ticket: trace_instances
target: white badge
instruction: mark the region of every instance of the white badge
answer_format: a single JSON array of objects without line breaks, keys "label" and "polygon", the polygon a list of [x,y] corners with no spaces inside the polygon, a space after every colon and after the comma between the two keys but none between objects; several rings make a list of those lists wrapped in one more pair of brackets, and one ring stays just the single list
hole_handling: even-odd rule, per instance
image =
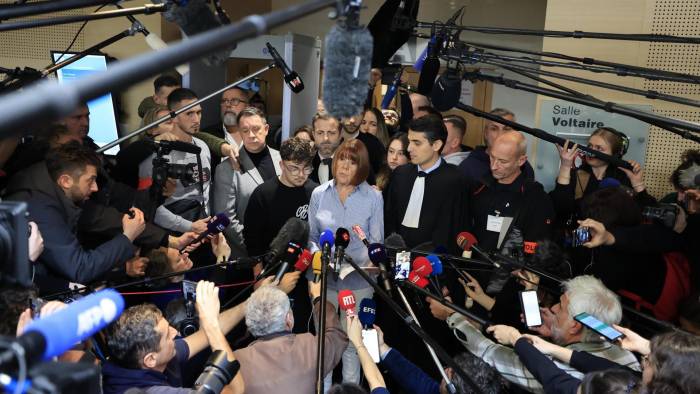
[{"label": "white badge", "polygon": [[491,215],[488,215],[487,224],[487,231],[490,231],[500,233],[502,228],[503,224],[504,217],[495,216]]}]

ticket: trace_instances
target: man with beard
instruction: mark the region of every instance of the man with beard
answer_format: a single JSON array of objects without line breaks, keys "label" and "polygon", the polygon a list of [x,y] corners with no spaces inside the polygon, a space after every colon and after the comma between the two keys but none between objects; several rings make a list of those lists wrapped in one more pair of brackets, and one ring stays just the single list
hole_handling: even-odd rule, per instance
[{"label": "man with beard", "polygon": [[[186,165],[192,169],[194,177],[177,180],[175,192],[165,200],[163,204],[156,209],[154,223],[173,232],[180,233],[191,231],[200,233],[206,230],[207,216],[209,212],[209,188],[211,181],[211,161],[210,150],[203,141],[193,136],[199,131],[202,111],[201,106],[197,105],[175,117],[172,133],[178,141],[189,143],[200,147],[201,151],[198,155],[180,151],[173,150],[167,157],[170,163]],[[198,99],[194,92],[184,87],[173,91],[168,97],[168,107],[172,112],[192,103]],[[139,179],[139,189],[148,189],[152,183],[152,157],[140,164]]]},{"label": "man with beard", "polygon": [[82,210],[81,205],[98,189],[96,181],[100,161],[96,153],[75,140],[48,152],[45,162],[41,162],[29,168],[20,179],[14,178],[9,188],[8,199],[27,202],[33,219],[37,224],[43,237],[45,249],[37,261],[35,281],[43,295],[63,290],[68,287],[69,282],[88,283],[100,278],[119,264],[123,264],[134,255],[133,241],[145,228],[143,213],[137,209],[133,208],[134,218],[124,215],[122,219],[123,232],[93,249],[89,250],[83,248],[76,237],[77,223]]},{"label": "man with beard", "polygon": [[[242,137],[239,132],[237,118],[239,113],[249,105],[249,92],[239,87],[233,87],[223,92],[220,103],[220,108],[221,122],[202,130],[202,131],[223,139],[229,145],[234,157],[238,158],[238,152],[242,146]],[[214,154],[212,157],[212,163],[219,163],[224,157]],[[223,156],[231,157],[226,148]]]},{"label": "man with beard", "polygon": [[340,122],[335,118],[324,112],[319,112],[314,117],[312,121],[314,144],[318,150],[312,161],[313,171],[308,178],[317,183],[322,184],[333,178],[331,169],[333,154],[342,141],[341,136],[341,129]]},{"label": "man with beard", "polygon": [[[600,335],[587,328],[573,318],[584,312],[594,316],[608,325],[619,324],[622,317],[622,307],[616,294],[610,290],[598,279],[592,276],[579,276],[562,283],[563,291],[559,303],[549,308],[541,308],[543,325],[532,329],[557,344],[575,351],[586,352],[599,357],[605,358],[623,366],[639,371],[640,366],[634,354],[602,339]],[[535,376],[525,367],[513,348],[499,345],[488,338],[463,316],[433,300],[429,300],[431,312],[437,319],[445,320],[450,328],[460,332],[458,338],[469,351],[496,369],[509,381],[530,392],[537,393],[544,393],[544,389]],[[559,368],[579,379],[583,377],[582,373],[567,364],[555,362]],[[493,326],[487,330],[492,331],[497,326]]]}]

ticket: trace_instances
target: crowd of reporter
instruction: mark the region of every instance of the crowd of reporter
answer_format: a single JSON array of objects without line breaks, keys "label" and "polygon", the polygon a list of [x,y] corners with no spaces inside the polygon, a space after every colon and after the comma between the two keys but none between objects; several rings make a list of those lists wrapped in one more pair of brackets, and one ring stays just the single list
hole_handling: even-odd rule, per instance
[{"label": "crowd of reporter", "polygon": [[[222,94],[219,119],[203,130],[200,105],[195,105],[122,146],[116,158],[99,154],[90,136],[89,108],[83,103],[72,115],[33,133],[34,139],[3,141],[2,171],[3,200],[26,201],[30,218],[29,255],[33,287],[23,288],[5,279],[0,297],[0,334],[19,338],[31,320],[52,315],[88,291],[136,282],[123,288],[128,308],[107,328],[58,359],[99,365],[103,393],[188,393],[210,353],[220,351],[236,371],[222,393],[311,393],[317,388],[317,338],[321,310],[325,310],[324,388],[328,393],[449,393],[452,386],[460,393],[700,393],[697,371],[700,359],[700,300],[697,290],[700,250],[700,150],[687,151],[669,179],[675,190],[661,205],[646,190],[643,167],[631,160],[625,169],[579,151],[572,142],[559,146],[560,168],[553,191],[545,192],[527,159],[527,141],[521,133],[499,122],[485,121],[483,146],[463,146],[467,125],[463,117],[438,113],[424,96],[413,94],[398,98],[387,111],[371,107],[351,119],[337,119],[325,112],[319,99],[318,113],[284,142],[266,114],[258,94],[235,87]],[[368,244],[382,244],[391,234],[404,240],[401,249],[440,254],[446,262],[463,251],[453,241],[460,231],[471,230],[490,259],[512,263],[445,269],[434,282],[434,297],[407,295],[421,325],[455,361],[439,372],[419,337],[412,334],[370,284],[346,262],[328,275],[326,305],[320,305],[320,285],[310,272],[287,272],[274,282],[266,252],[290,217],[309,223],[304,239],[290,239],[315,252],[322,248],[318,236],[326,229],[361,227]],[[198,95],[167,74],[156,79],[153,94],[138,109],[145,125],[195,102]],[[339,307],[338,294],[351,289],[357,299],[376,299],[379,363],[375,363],[363,338],[363,327],[357,315]],[[623,159],[630,141],[618,130],[605,127],[592,131],[587,147]],[[345,252],[364,272],[377,276],[364,242],[353,232]],[[536,290],[542,324],[530,327],[524,322],[519,297],[524,290]],[[624,334],[620,340],[609,342],[574,318],[585,312]],[[197,281],[194,301],[182,298],[182,280]],[[218,235],[209,228],[222,215],[231,224]],[[499,108],[491,113],[514,122],[513,112]],[[470,310],[470,317],[456,311],[450,304]],[[583,229],[590,237],[576,240]]]}]

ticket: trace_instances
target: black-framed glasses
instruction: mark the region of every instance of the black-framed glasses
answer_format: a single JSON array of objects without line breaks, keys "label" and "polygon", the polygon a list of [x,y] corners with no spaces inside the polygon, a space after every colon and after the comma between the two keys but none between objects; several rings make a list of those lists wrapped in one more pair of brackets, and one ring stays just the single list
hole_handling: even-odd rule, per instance
[{"label": "black-framed glasses", "polygon": [[303,173],[305,175],[310,175],[313,171],[313,167],[309,166],[307,166],[303,168],[296,167],[283,162],[284,165],[287,170],[293,175],[299,175]]}]

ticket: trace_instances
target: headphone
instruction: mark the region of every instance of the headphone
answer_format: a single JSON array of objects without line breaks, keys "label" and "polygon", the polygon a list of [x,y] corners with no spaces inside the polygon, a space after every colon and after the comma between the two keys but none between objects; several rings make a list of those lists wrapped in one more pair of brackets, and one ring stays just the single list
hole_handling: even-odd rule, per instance
[{"label": "headphone", "polygon": [[627,152],[629,147],[630,141],[629,137],[625,134],[611,127],[601,127],[597,130],[604,130],[611,133],[619,138],[621,142],[621,146],[618,152],[614,152],[614,155],[619,158],[622,158]]}]

